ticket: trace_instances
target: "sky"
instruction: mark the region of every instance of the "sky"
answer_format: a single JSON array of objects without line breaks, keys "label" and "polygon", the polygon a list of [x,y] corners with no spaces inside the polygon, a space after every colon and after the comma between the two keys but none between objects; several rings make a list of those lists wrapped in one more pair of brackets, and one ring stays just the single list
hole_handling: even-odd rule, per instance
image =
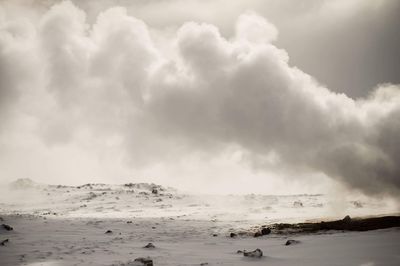
[{"label": "sky", "polygon": [[267,194],[322,193],[340,190],[358,192],[373,196],[388,195],[398,197],[400,188],[400,36],[400,1],[380,0],[375,1],[345,0],[322,1],[256,0],[237,1],[209,0],[58,1],[48,0],[2,0],[0,4],[0,183],[20,178],[30,178],[39,182],[55,184],[153,182],[201,193],[263,193]]}]

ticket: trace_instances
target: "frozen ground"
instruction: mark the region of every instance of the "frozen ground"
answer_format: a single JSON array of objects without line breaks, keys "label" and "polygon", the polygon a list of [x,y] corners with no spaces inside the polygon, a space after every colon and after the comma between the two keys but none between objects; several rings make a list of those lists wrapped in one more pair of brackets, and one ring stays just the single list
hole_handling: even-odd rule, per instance
[{"label": "frozen ground", "polygon": [[[321,234],[281,235],[269,235],[258,238],[248,237],[229,238],[229,234],[232,230],[247,229],[251,226],[284,221],[298,221],[344,216],[338,209],[352,216],[378,215],[398,212],[396,206],[390,202],[358,198],[342,200],[338,206],[336,201],[324,195],[298,195],[282,196],[260,195],[238,195],[212,196],[186,194],[170,189],[151,184],[133,184],[119,185],[91,184],[78,187],[52,186],[37,184],[28,180],[21,180],[12,184],[11,192],[7,189],[0,195],[0,216],[4,219],[0,222],[14,226],[13,232],[0,229],[0,240],[10,239],[5,245],[0,247],[0,265],[129,265],[129,261],[141,256],[150,256],[156,265],[213,265],[350,265],[361,266],[400,265],[399,245],[400,241],[400,232],[398,228],[357,233],[330,232]],[[243,249],[252,250],[257,248],[263,249],[264,257],[256,259],[246,258],[236,252]],[[288,246],[283,245],[288,238],[300,240],[299,244]],[[143,249],[148,242],[154,243],[155,249]],[[113,232],[106,234],[107,229]]]},{"label": "frozen ground", "polygon": [[397,213],[399,208],[395,203],[386,199],[377,200],[359,196],[347,197],[343,195],[332,197],[320,194],[312,195],[307,194],[297,195],[261,195],[257,194],[241,195],[198,195],[191,193],[183,193],[171,188],[166,188],[158,185],[145,183],[132,183],[120,185],[98,184],[88,184],[80,186],[61,186],[38,184],[29,179],[21,179],[0,190],[0,213],[11,214],[28,214],[44,216],[69,217],[134,218],[153,218],[168,217],[200,220],[245,221],[251,222],[258,221],[271,223],[276,222],[300,222],[307,219],[330,218],[342,218],[346,215],[356,216],[379,215]]},{"label": "frozen ground", "polygon": [[[400,265],[399,243],[400,239],[400,229],[370,231],[361,233],[339,233],[312,235],[298,235],[289,237],[301,241],[300,245],[284,246],[287,236],[265,236],[261,238],[240,238],[232,239],[223,234],[213,237],[212,234],[219,231],[220,226],[219,222],[186,220],[174,220],[159,218],[146,219],[140,218],[134,219],[132,223],[127,223],[127,219],[116,219],[48,218],[33,216],[5,217],[7,222],[13,225],[15,230],[1,235],[10,239],[8,245],[0,248],[0,255],[1,265],[123,265],[136,257],[149,256],[154,260],[154,265],[200,265],[204,263],[211,265],[316,265],[379,266]],[[236,252],[244,249],[251,250],[258,248],[264,251],[264,257],[260,259],[252,259],[246,258]],[[142,248],[149,242],[155,243],[156,249],[146,249]],[[108,230],[112,230],[112,234],[104,234]],[[224,223],[222,227],[228,226]]]}]

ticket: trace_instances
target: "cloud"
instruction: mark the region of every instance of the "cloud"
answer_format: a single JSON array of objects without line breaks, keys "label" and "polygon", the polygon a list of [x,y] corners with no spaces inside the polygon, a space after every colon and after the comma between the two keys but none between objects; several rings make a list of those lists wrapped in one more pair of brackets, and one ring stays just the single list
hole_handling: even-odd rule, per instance
[{"label": "cloud", "polygon": [[[285,172],[289,179],[297,179],[296,173],[303,175],[321,173],[350,187],[371,194],[398,194],[400,186],[400,144],[396,136],[400,135],[400,86],[391,84],[381,84],[366,98],[355,99],[329,90],[303,71],[290,65],[288,53],[274,44],[278,35],[276,27],[259,15],[249,12],[238,17],[233,37],[224,37],[217,26],[204,23],[186,22],[161,45],[156,41],[158,32],[153,31],[142,21],[128,14],[126,8],[116,7],[101,12],[93,24],[88,23],[84,12],[69,1],[51,7],[37,22],[33,20],[20,22],[9,19],[3,20],[0,35],[0,77],[5,77],[1,81],[0,90],[2,113],[6,110],[15,112],[12,117],[1,116],[4,132],[0,135],[1,143],[8,148],[6,138],[12,136],[18,142],[17,128],[25,136],[41,141],[41,150],[56,147],[73,147],[68,150],[72,155],[80,150],[98,157],[100,152],[108,151],[133,167],[151,167],[160,163],[172,165],[195,153],[203,163],[236,148],[253,168],[281,175]],[[70,174],[75,175],[81,170],[77,169]],[[0,154],[7,157],[7,149]]]}]

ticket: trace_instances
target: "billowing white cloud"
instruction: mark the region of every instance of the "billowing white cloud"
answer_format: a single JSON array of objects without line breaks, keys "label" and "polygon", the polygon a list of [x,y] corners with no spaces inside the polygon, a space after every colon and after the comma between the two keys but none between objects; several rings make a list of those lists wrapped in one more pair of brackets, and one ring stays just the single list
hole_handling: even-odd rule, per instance
[{"label": "billowing white cloud", "polygon": [[[230,37],[222,36],[218,28],[210,24],[190,22],[184,24],[162,45],[153,38],[157,31],[152,32],[144,22],[131,16],[121,7],[114,7],[100,13],[92,25],[87,22],[85,13],[69,1],[54,6],[39,19],[22,21],[9,18],[0,21],[0,94],[1,112],[13,114],[0,116],[1,122],[0,142],[4,149],[0,153],[0,157],[7,157],[11,149],[28,136],[41,151],[68,147],[68,155],[87,158],[86,152],[96,157],[103,157],[98,153],[108,152],[127,168],[152,167],[161,163],[171,165],[183,162],[186,155],[201,154],[197,159],[204,163],[235,148],[252,167],[296,179],[298,175],[321,173],[350,187],[374,194],[389,193],[396,195],[400,187],[400,143],[396,136],[400,135],[400,89],[398,85],[386,84],[378,86],[368,98],[353,99],[343,94],[334,93],[298,68],[290,66],[288,53],[274,45],[278,35],[276,27],[257,14],[248,12],[238,18],[234,35]],[[114,161],[103,160],[102,164],[89,167],[108,168]],[[78,168],[70,170],[70,175],[81,175],[87,172]],[[20,156],[28,161],[30,154]]]}]

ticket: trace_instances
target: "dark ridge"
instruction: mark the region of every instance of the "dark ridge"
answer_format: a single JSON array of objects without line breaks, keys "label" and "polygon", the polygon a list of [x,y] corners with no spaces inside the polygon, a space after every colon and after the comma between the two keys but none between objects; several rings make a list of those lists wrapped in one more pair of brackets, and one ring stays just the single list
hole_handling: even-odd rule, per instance
[{"label": "dark ridge", "polygon": [[271,225],[272,231],[277,234],[290,233],[305,233],[309,232],[312,233],[320,231],[334,230],[349,231],[366,231],[373,230],[390,228],[395,227],[400,227],[400,216],[389,216],[369,218],[359,218],[353,219],[348,216],[341,220],[312,223],[303,223],[291,224],[283,223],[275,224]]}]

